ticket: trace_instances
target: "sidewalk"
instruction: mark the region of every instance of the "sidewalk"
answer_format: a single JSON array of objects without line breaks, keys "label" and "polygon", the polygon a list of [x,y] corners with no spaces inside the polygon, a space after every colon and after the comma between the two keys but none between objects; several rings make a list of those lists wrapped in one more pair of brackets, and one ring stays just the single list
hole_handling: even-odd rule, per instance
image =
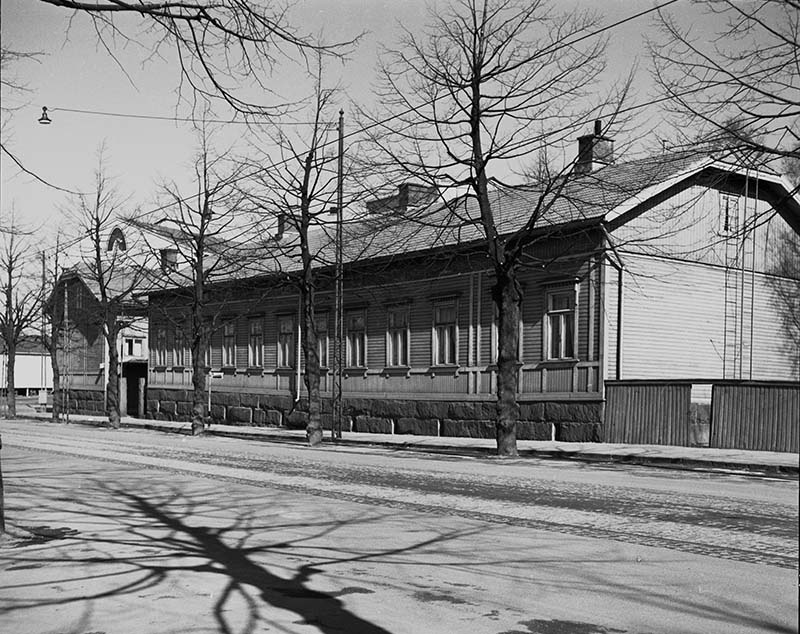
[{"label": "sidewalk", "polygon": [[[800,454],[789,453],[694,447],[517,440],[519,457],[621,463],[691,470],[741,472],[753,475],[777,475],[794,478],[800,476]],[[328,430],[323,441],[327,444],[334,442],[339,446],[376,446],[390,449],[449,454],[454,455],[495,456],[495,440],[486,438],[443,437],[343,432],[342,438],[332,441]],[[214,424],[204,433],[215,436],[297,444],[305,444],[305,430],[294,430],[272,427],[260,427]],[[190,433],[191,423],[122,417],[122,428],[142,429],[183,434]],[[70,423],[101,426],[107,422],[104,416],[70,415]],[[22,408],[21,417],[48,421],[52,414]]]}]

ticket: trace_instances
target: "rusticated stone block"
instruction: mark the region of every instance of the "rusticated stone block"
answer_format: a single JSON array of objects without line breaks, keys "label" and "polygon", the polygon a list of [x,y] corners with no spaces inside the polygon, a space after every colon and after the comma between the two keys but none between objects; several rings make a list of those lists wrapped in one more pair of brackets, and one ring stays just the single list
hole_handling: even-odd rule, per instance
[{"label": "rusticated stone block", "polygon": [[494,418],[496,414],[496,407],[494,403],[490,403],[478,401],[479,402],[462,402],[450,403],[448,409],[447,418],[459,420],[485,420]]},{"label": "rusticated stone block", "polygon": [[593,402],[547,402],[545,405],[545,419],[549,422],[569,422],[592,423],[600,423],[602,419],[602,404]]},{"label": "rusticated stone block", "polygon": [[239,395],[235,393],[219,392],[215,392],[212,388],[212,404],[223,405],[227,407],[235,407],[239,406]]},{"label": "rusticated stone block", "polygon": [[212,404],[210,412],[210,417],[213,421],[218,422],[223,422],[226,417],[226,410],[225,406]]},{"label": "rusticated stone block", "polygon": [[393,425],[391,419],[360,415],[355,417],[353,429],[355,432],[370,433],[391,434],[393,431]]},{"label": "rusticated stone block", "polygon": [[418,401],[415,403],[416,413],[416,418],[423,419],[442,419],[448,417],[448,408],[449,404],[445,402],[429,401]]},{"label": "rusticated stone block", "polygon": [[545,415],[545,404],[541,402],[536,402],[532,403],[519,403],[520,413],[520,420],[528,421],[541,422],[546,420]]},{"label": "rusticated stone block", "polygon": [[440,436],[459,437],[486,438],[493,438],[496,436],[495,431],[495,423],[488,420],[481,421],[469,420],[458,420],[446,419],[441,421]]},{"label": "rusticated stone block", "polygon": [[193,404],[187,401],[181,401],[176,403],[176,414],[183,416],[191,416],[192,412]]},{"label": "rusticated stone block", "polygon": [[372,401],[368,399],[352,398],[348,398],[343,401],[343,411],[352,416],[365,415],[369,415],[371,412]]},{"label": "rusticated stone block", "polygon": [[288,411],[292,408],[293,402],[291,397],[283,395],[273,395],[265,394],[259,396],[259,405],[261,409],[268,410]]},{"label": "rusticated stone block", "polygon": [[246,407],[254,409],[259,407],[259,394],[239,393],[239,403],[242,407]]},{"label": "rusticated stone block", "polygon": [[290,429],[305,429],[308,423],[308,413],[295,410],[284,417],[286,427]]},{"label": "rusticated stone block", "polygon": [[602,427],[599,423],[560,422],[556,424],[556,440],[564,442],[601,442]]},{"label": "rusticated stone block", "polygon": [[371,409],[372,416],[383,418],[411,418],[416,417],[416,403],[412,401],[384,399],[376,399],[372,401]]},{"label": "rusticated stone block", "polygon": [[[341,428],[342,432],[348,432],[352,431],[353,422],[351,417],[345,414],[343,414],[341,422]],[[328,430],[332,429],[333,421],[333,415],[325,413],[326,414],[322,414],[321,418],[323,429]]]},{"label": "rusticated stone block", "polygon": [[547,441],[551,440],[552,431],[552,427],[550,423],[535,421],[518,421],[516,428],[516,435],[519,440],[532,440]]},{"label": "rusticated stone block", "polygon": [[164,400],[160,402],[159,411],[163,414],[167,414],[171,416],[176,413],[176,403],[177,402],[173,401]]},{"label": "rusticated stone block", "polygon": [[250,424],[252,419],[252,412],[251,408],[235,406],[233,407],[228,407],[226,413],[226,421],[232,424]]},{"label": "rusticated stone block", "polygon": [[279,426],[283,424],[283,415],[280,411],[276,410],[261,410],[265,412],[265,423],[269,426]]},{"label": "rusticated stone block", "polygon": [[157,400],[153,399],[148,399],[147,402],[147,410],[148,414],[154,413],[158,412],[159,403]]},{"label": "rusticated stone block", "polygon": [[407,434],[429,436],[439,436],[439,424],[438,420],[426,419],[424,420],[416,418],[400,418],[396,421],[394,434]]},{"label": "rusticated stone block", "polygon": [[252,423],[254,426],[261,427],[266,426],[266,411],[259,409],[253,409],[252,412]]}]

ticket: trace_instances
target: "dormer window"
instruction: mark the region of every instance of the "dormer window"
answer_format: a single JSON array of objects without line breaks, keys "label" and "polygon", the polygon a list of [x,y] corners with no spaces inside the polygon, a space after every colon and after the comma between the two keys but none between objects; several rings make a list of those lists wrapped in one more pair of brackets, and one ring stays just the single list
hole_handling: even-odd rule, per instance
[{"label": "dormer window", "polygon": [[124,235],[120,228],[115,228],[111,233],[108,243],[107,247],[107,251],[110,252],[117,250],[122,251],[126,251],[126,243]]}]

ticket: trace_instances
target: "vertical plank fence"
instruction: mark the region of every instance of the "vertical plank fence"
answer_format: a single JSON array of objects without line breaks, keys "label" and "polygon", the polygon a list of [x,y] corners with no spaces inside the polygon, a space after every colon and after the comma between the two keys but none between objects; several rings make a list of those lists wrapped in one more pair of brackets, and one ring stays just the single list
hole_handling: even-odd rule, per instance
[{"label": "vertical plank fence", "polygon": [[743,382],[736,383],[721,382],[713,384],[710,447],[798,453],[800,449],[800,384],[780,382]]},{"label": "vertical plank fence", "polygon": [[606,381],[605,430],[605,442],[617,443],[671,445],[678,446],[688,446],[690,442],[690,420],[691,382],[659,381]]}]

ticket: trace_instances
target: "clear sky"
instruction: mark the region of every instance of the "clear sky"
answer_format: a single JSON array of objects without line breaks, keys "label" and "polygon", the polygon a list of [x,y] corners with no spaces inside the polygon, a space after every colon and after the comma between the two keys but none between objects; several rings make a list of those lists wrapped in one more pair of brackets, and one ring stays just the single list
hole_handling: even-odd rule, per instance
[{"label": "clear sky", "polygon": [[[24,61],[8,70],[29,89],[12,103],[21,107],[10,113],[2,138],[27,167],[55,185],[71,190],[90,191],[99,147],[104,144],[108,170],[122,193],[128,196],[130,208],[153,208],[158,181],[186,182],[188,165],[195,148],[195,137],[189,123],[75,113],[64,109],[157,116],[187,116],[188,110],[177,105],[178,74],[169,59],[144,61],[149,51],[143,46],[121,42],[115,53],[125,72],[99,44],[87,17],[79,14],[70,24],[71,12],[33,0],[2,0],[2,40],[4,48],[44,53],[35,61]],[[314,34],[322,30],[328,39],[347,39],[362,31],[368,32],[346,67],[334,66],[330,72],[339,77],[352,102],[369,103],[378,43],[390,44],[396,39],[398,21],[413,30],[424,26],[426,1],[422,0],[304,0],[293,3],[292,18],[301,29]],[[1,157],[0,210],[4,219],[14,210],[17,216],[42,225],[47,232],[61,223],[61,210],[67,196],[21,173],[6,156]],[[625,74],[639,56],[642,67],[637,79],[639,99],[646,100],[651,88],[642,37],[653,32],[653,18],[649,14],[612,31],[609,47],[609,79]],[[653,0],[608,0],[580,4],[600,11],[608,24],[654,6]],[[274,85],[277,92],[287,94],[298,88],[299,67],[286,60],[278,70]],[[693,20],[698,10],[686,0],[671,8],[684,19]],[[226,134],[233,143],[247,131],[243,126],[229,126]],[[38,125],[42,105],[51,109],[52,126]],[[576,1],[556,0],[556,7],[574,8]],[[4,97],[4,108],[13,104]],[[658,117],[656,109],[647,116]]]}]

